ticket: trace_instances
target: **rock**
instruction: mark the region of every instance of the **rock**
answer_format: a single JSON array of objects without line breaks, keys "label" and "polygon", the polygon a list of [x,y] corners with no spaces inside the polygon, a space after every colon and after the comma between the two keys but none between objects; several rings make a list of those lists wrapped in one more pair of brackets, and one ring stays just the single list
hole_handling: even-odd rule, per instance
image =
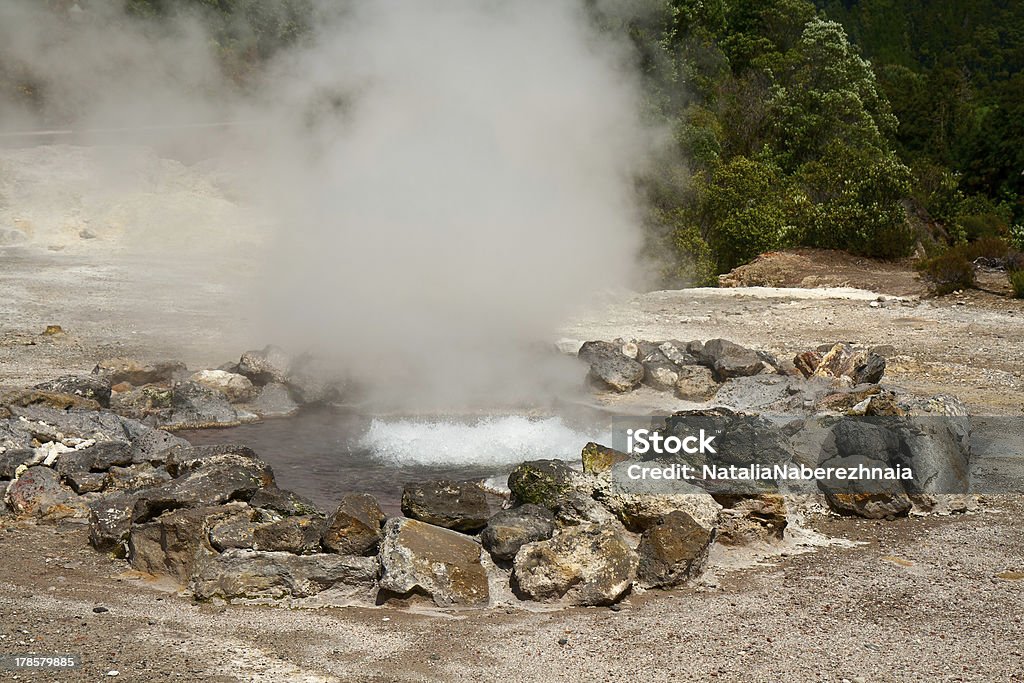
[{"label": "rock", "polygon": [[545,540],[551,537],[555,527],[553,514],[544,507],[531,504],[527,504],[514,508],[500,511],[490,519],[480,535],[480,539],[483,545],[496,560],[512,560],[524,544]]},{"label": "rock", "polygon": [[[818,480],[818,486],[824,493],[830,507],[837,512],[872,519],[880,519],[891,516],[904,516],[912,509],[912,503],[899,480],[862,479],[847,479],[843,480],[835,479]],[[826,468],[835,467],[848,468],[862,465],[866,467],[884,469],[888,467],[888,463],[862,455],[851,455],[844,457],[837,457],[822,462],[820,466]]]},{"label": "rock", "polygon": [[635,360],[627,357],[623,354],[619,345],[606,342],[586,342],[580,349],[578,357],[590,365],[590,376],[601,384],[621,393],[631,391],[639,385],[644,377],[645,371],[643,365]]},{"label": "rock", "polygon": [[[125,421],[114,413],[98,410],[67,410],[40,405],[11,406],[10,411],[18,420],[16,429],[27,433],[40,442],[57,441],[73,438],[84,440],[129,442]],[[84,400],[77,397],[71,397],[77,400]]]},{"label": "rock", "polygon": [[243,375],[221,370],[202,370],[195,373],[190,377],[190,381],[221,393],[232,403],[244,403],[252,400],[256,395],[256,391],[251,381]]},{"label": "rock", "polygon": [[134,359],[122,358],[111,358],[102,361],[93,369],[92,374],[102,377],[112,385],[125,382],[138,386],[163,382],[169,382],[184,376],[187,367],[179,361],[171,360],[163,361],[151,364],[146,364]]},{"label": "rock", "polygon": [[251,380],[254,384],[261,386],[273,383],[285,383],[288,378],[288,371],[291,361],[287,354],[280,348],[272,345],[260,350],[253,350],[245,352],[241,357],[238,366],[238,372]]},{"label": "rock", "polygon": [[110,408],[119,414],[136,419],[143,419],[153,414],[165,418],[171,409],[172,391],[167,385],[144,385],[127,391],[111,393]]},{"label": "rock", "polygon": [[172,478],[165,469],[155,467],[149,463],[140,463],[123,467],[115,466],[111,467],[104,477],[103,489],[108,490],[138,490],[153,487],[169,482]]},{"label": "rock", "polygon": [[720,517],[716,540],[721,545],[740,546],[761,543],[772,543],[783,539],[785,530],[788,524],[786,500],[778,494],[764,494],[753,497],[742,497],[737,500],[729,501],[718,500],[725,505]]},{"label": "rock", "polygon": [[95,493],[104,490],[106,483],[106,473],[87,472],[70,472],[63,475],[63,481],[77,494],[82,495],[88,493]]},{"label": "rock", "polygon": [[308,499],[290,490],[279,489],[275,485],[257,491],[249,500],[249,505],[254,508],[270,510],[284,516],[296,515],[317,516],[324,517],[325,513],[321,508]]},{"label": "rock", "polygon": [[627,454],[616,450],[590,441],[582,450],[581,456],[584,472],[591,474],[607,471],[614,465],[620,462],[624,462],[631,457]]},{"label": "rock", "polygon": [[518,591],[531,600],[546,602],[563,599],[569,604],[583,606],[609,605],[619,600],[631,587],[636,576],[638,557],[619,532],[593,523],[564,529],[549,540],[524,545],[515,556],[513,577]]},{"label": "rock", "polygon": [[256,414],[261,417],[269,418],[290,416],[299,410],[299,406],[292,398],[288,389],[284,384],[276,383],[269,383],[262,388],[256,399],[249,407]]},{"label": "rock", "polygon": [[233,505],[174,510],[164,513],[151,522],[133,525],[130,531],[128,547],[128,558],[132,567],[146,573],[173,577],[180,584],[188,583],[197,559],[203,550],[212,551],[207,538],[212,527],[227,520],[245,515],[245,505]]},{"label": "rock", "polygon": [[640,583],[646,587],[666,588],[680,585],[700,574],[706,564],[710,548],[715,539],[715,531],[695,521],[685,511],[675,511],[661,517],[643,533],[638,549],[639,561],[637,575]]},{"label": "rock", "polygon": [[15,515],[25,517],[31,516],[44,520],[55,520],[73,517],[86,517],[89,509],[73,492],[61,485],[59,477],[55,471],[48,467],[35,466],[29,468],[10,484],[5,495],[12,510]]},{"label": "rock", "polygon": [[725,381],[720,387],[714,399],[716,405],[727,406],[739,412],[757,412],[773,414],[788,414],[804,412],[813,406],[829,392],[834,390],[827,381],[818,378],[810,380],[784,375],[766,374],[747,377],[739,377]]},{"label": "rock", "polygon": [[16,475],[17,468],[34,460],[36,456],[36,451],[31,448],[17,448],[6,450],[0,454],[0,479],[13,479]]},{"label": "rock", "polygon": [[289,366],[286,379],[286,383],[294,399],[303,405],[321,404],[341,400],[343,383],[337,376],[337,369],[332,365],[309,354],[304,354],[298,358]]},{"label": "rock", "polygon": [[754,351],[724,339],[714,339],[705,343],[699,355],[701,362],[712,370],[717,380],[721,381],[733,377],[750,376],[760,373],[764,368],[763,362],[760,356]]},{"label": "rock", "polygon": [[199,461],[203,464],[187,471],[168,483],[139,492],[132,513],[132,519],[135,523],[148,521],[164,511],[180,508],[212,506],[234,501],[247,501],[258,491],[274,483],[273,474],[270,466],[259,460],[235,454],[224,454]]},{"label": "rock", "polygon": [[699,358],[691,353],[688,345],[681,342],[673,341],[667,341],[658,345],[658,350],[670,361],[678,366],[695,366],[699,364]]},{"label": "rock", "polygon": [[310,554],[320,552],[320,540],[327,524],[323,517],[294,515],[254,526],[252,549],[263,551],[281,551],[299,554]]},{"label": "rock", "polygon": [[111,384],[107,379],[92,375],[84,376],[72,376],[64,376],[37,385],[33,388],[45,391],[73,395],[94,401],[105,408],[110,406]]},{"label": "rock", "polygon": [[886,366],[886,359],[880,355],[873,353],[868,353],[862,362],[858,363],[854,366],[852,378],[855,385],[860,384],[876,384],[880,382],[884,374]]},{"label": "rock", "polygon": [[234,548],[252,549],[253,545],[256,526],[258,522],[254,521],[256,514],[252,509],[248,512],[214,524],[210,530],[208,538],[210,545],[219,552]]},{"label": "rock", "polygon": [[38,406],[55,409],[60,411],[75,410],[100,410],[100,405],[97,401],[72,394],[62,393],[37,389],[22,389],[0,388],[0,406],[13,407],[34,407]]},{"label": "rock", "polygon": [[643,383],[659,391],[669,391],[674,389],[680,378],[679,368],[674,364],[666,360],[663,362],[651,362],[643,363],[644,372]]},{"label": "rock", "polygon": [[131,446],[125,441],[103,441],[90,446],[62,453],[56,462],[55,467],[59,473],[64,474],[72,472],[104,472],[115,466],[131,465],[133,459]]},{"label": "rock", "polygon": [[399,594],[407,594],[415,591],[428,595],[438,607],[488,605],[490,597],[488,578],[481,562],[481,546],[477,541],[459,533],[410,519],[394,518],[386,523],[379,553],[381,568],[380,588]]},{"label": "rock", "polygon": [[614,516],[592,498],[595,483],[560,460],[537,460],[519,464],[509,475],[508,484],[516,504],[532,503],[546,508],[554,513],[559,524],[572,525],[583,523],[605,523],[614,521]]},{"label": "rock", "polygon": [[349,494],[344,496],[339,506],[328,521],[322,539],[322,545],[325,550],[341,554],[358,555],[370,554],[376,550],[382,536],[381,528],[385,520],[385,516],[374,497],[366,494]]},{"label": "rock", "polygon": [[712,397],[720,386],[715,380],[712,372],[707,368],[697,365],[686,365],[678,368],[678,378],[675,385],[675,395],[682,400],[695,401],[704,401]]},{"label": "rock", "polygon": [[197,429],[213,427],[234,426],[240,424],[239,415],[222,393],[194,382],[182,382],[174,385],[171,392],[170,415],[161,419],[163,427],[173,429]]},{"label": "rock", "polygon": [[116,555],[123,556],[131,526],[132,512],[138,496],[130,493],[117,493],[110,495],[105,495],[99,499],[89,503],[90,544],[96,549],[102,552],[112,552]]},{"label": "rock", "polygon": [[904,482],[904,486],[913,498],[937,494],[964,494],[970,489],[970,467],[971,457],[970,422],[968,417],[943,415],[927,416],[911,415],[898,421],[899,448],[893,459],[894,463],[909,467],[913,473],[913,479]]},{"label": "rock", "polygon": [[628,474],[629,462],[624,462],[613,467],[606,481],[594,494],[598,501],[609,510],[631,531],[642,532],[665,515],[676,510],[684,511],[710,531],[717,526],[721,507],[708,492],[684,480],[632,479]]},{"label": "rock", "polygon": [[403,490],[401,509],[406,516],[431,524],[458,531],[473,532],[480,530],[487,524],[490,512],[486,497],[482,489],[474,483],[456,482],[444,480],[430,482],[406,484]]},{"label": "rock", "polygon": [[175,477],[181,476],[189,472],[197,470],[208,464],[216,464],[222,460],[225,455],[255,461],[259,460],[258,456],[255,451],[244,445],[231,443],[196,446],[187,444],[170,448],[164,454],[164,464],[169,473]]},{"label": "rock", "polygon": [[281,552],[266,552],[238,549],[230,549],[219,555],[205,555],[197,563],[189,586],[196,598],[202,600],[218,598],[230,601],[243,600],[275,600],[289,598],[305,598],[329,591],[338,600],[367,599],[372,596],[378,569],[377,558],[329,554],[299,555]]},{"label": "rock", "polygon": [[133,463],[148,462],[155,464],[160,464],[164,462],[167,453],[171,448],[189,446],[189,442],[166,431],[153,428],[131,420],[124,420],[124,426],[131,439]]}]

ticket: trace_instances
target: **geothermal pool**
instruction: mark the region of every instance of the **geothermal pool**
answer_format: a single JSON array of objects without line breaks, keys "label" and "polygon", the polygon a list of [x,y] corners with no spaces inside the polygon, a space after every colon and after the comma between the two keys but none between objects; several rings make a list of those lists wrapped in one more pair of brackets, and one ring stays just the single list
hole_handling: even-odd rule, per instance
[{"label": "geothermal pool", "polygon": [[327,509],[333,507],[345,493],[362,492],[376,496],[387,513],[398,513],[404,483],[436,479],[483,480],[503,489],[510,469],[524,460],[551,458],[578,461],[581,449],[589,441],[607,441],[610,435],[610,419],[591,410],[583,414],[535,417],[512,414],[465,417],[395,416],[375,416],[340,410],[316,409],[288,418],[272,420],[231,428],[180,432],[182,436],[195,445],[235,443],[250,447],[272,466],[279,486],[304,495]]}]

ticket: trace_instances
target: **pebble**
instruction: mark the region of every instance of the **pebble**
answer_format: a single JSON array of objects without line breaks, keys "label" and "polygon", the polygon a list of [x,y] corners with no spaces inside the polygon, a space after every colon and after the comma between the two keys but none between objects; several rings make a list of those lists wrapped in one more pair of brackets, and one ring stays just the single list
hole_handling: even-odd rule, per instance
[{"label": "pebble", "polygon": [[98,606],[93,608],[93,612],[98,614],[100,613],[104,613],[109,611],[109,609],[103,606]]}]

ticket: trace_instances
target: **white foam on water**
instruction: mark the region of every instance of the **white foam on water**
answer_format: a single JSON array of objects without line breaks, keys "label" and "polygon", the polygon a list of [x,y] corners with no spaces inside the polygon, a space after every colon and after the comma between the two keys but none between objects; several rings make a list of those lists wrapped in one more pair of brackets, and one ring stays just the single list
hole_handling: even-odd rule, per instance
[{"label": "white foam on water", "polygon": [[485,417],[474,422],[424,419],[374,419],[359,444],[381,460],[400,465],[508,465],[536,459],[578,460],[583,446],[589,441],[610,442],[610,433],[597,430],[593,433],[579,431],[569,426],[560,417],[530,418],[520,416]]}]

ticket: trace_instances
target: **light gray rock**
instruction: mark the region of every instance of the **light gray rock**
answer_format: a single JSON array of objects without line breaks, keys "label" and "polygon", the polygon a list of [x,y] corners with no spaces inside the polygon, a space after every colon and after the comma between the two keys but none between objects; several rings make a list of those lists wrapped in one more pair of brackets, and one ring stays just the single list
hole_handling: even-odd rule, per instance
[{"label": "light gray rock", "polygon": [[513,577],[518,591],[528,599],[544,602],[562,600],[571,605],[589,606],[613,604],[629,591],[636,576],[638,556],[619,532],[599,525],[587,524],[563,529],[549,540],[524,545],[515,556]]},{"label": "light gray rock", "polygon": [[256,395],[256,389],[250,380],[243,375],[221,370],[201,370],[191,375],[190,381],[219,392],[231,403],[244,403],[252,400]]},{"label": "light gray rock", "polygon": [[329,591],[339,600],[366,601],[372,597],[378,572],[377,557],[361,557],[332,554],[297,555],[284,552],[265,552],[241,549],[230,549],[221,554],[204,555],[197,563],[189,586],[196,598],[202,600],[219,598],[230,601],[263,601],[293,598],[305,598]]},{"label": "light gray rock", "polygon": [[299,405],[292,397],[286,385],[279,383],[270,383],[263,386],[254,402],[249,405],[252,412],[261,417],[267,418],[284,417],[292,415],[298,411]]},{"label": "light gray rock", "polygon": [[291,364],[291,358],[280,348],[272,345],[260,350],[253,350],[245,352],[241,357],[237,369],[238,373],[245,376],[258,386],[274,383],[286,383],[288,376],[288,369]]},{"label": "light gray rock", "polygon": [[436,605],[441,607],[460,606],[483,606],[488,604],[490,599],[488,576],[481,562],[481,546],[476,540],[463,534],[415,520],[394,518],[386,523],[380,549],[381,574],[380,583],[381,588],[396,594],[421,593],[431,598]]},{"label": "light gray rock", "polygon": [[241,423],[240,416],[221,392],[190,381],[175,384],[171,392],[169,415],[159,417],[161,427],[175,429],[198,429],[212,427],[236,426]]},{"label": "light gray rock", "polygon": [[607,342],[585,342],[578,353],[579,358],[588,363],[590,367],[590,376],[604,386],[621,393],[633,390],[642,382],[645,373],[643,365],[637,361],[624,355],[620,345]]}]

